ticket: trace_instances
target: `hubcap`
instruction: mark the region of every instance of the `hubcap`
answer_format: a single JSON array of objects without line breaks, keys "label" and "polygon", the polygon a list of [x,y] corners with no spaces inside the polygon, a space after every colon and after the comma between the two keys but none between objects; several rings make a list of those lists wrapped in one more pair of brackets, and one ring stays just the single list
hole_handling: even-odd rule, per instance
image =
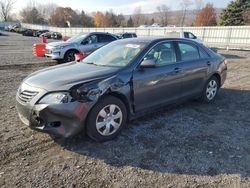
[{"label": "hubcap", "polygon": [[212,100],[215,96],[217,92],[218,86],[217,87],[217,82],[215,80],[211,80],[208,84],[206,91],[206,95],[208,100]]},{"label": "hubcap", "polygon": [[101,110],[97,116],[96,121],[96,128],[99,133],[104,136],[108,136],[113,134],[120,128],[122,121],[123,115],[121,110],[118,105],[112,104],[106,106]]}]

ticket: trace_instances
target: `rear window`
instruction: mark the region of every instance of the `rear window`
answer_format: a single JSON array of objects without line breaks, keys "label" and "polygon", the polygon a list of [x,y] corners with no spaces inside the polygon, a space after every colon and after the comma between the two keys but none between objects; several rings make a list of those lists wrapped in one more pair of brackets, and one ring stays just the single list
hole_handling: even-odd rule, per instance
[{"label": "rear window", "polygon": [[181,60],[184,61],[188,61],[200,59],[200,57],[198,49],[196,46],[191,44],[182,42],[178,42],[178,45],[180,50],[181,56]]},{"label": "rear window", "polygon": [[109,35],[102,34],[98,35],[98,40],[100,43],[105,42],[110,42],[116,40],[115,37],[114,37],[110,35]]},{"label": "rear window", "polygon": [[202,49],[200,49],[200,58],[205,59],[210,57],[207,52],[206,52]]}]

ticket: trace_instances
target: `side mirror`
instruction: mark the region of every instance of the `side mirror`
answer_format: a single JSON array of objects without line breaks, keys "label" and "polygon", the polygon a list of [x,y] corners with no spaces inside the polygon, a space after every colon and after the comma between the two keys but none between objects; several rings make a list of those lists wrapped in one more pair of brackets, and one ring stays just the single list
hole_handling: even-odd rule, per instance
[{"label": "side mirror", "polygon": [[151,59],[145,59],[145,61],[144,59],[140,65],[141,68],[152,68],[156,66],[156,64],[155,60]]}]

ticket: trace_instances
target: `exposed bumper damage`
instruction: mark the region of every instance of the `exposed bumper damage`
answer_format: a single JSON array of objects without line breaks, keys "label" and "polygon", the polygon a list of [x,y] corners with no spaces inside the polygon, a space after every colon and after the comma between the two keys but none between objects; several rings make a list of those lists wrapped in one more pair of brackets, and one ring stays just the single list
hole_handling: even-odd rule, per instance
[{"label": "exposed bumper damage", "polygon": [[42,104],[34,105],[34,108],[28,109],[28,113],[25,114],[24,112],[27,107],[20,103],[17,103],[17,107],[19,116],[23,123],[27,124],[31,128],[39,131],[64,137],[69,137],[81,132],[84,128],[85,119],[89,110],[92,106],[94,102],[85,103],[75,102],[65,104],[56,104],[52,105]]}]

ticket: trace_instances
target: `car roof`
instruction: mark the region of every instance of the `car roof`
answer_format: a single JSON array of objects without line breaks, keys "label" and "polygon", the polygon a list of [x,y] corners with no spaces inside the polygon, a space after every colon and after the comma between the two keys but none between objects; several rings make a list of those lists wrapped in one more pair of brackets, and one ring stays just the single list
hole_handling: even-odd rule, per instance
[{"label": "car roof", "polygon": [[114,35],[114,34],[107,32],[81,32],[83,33],[79,33],[79,35],[84,34],[103,34]]},{"label": "car roof", "polygon": [[194,41],[189,39],[179,38],[163,37],[139,37],[137,38],[133,38],[123,39],[123,41],[132,42],[139,42],[146,43],[159,42],[168,40],[175,41],[191,42],[196,44],[198,43]]},{"label": "car roof", "polygon": [[134,32],[122,32],[120,33],[116,33],[119,34],[137,34]]},{"label": "car roof", "polygon": [[76,34],[79,35],[86,35],[99,34],[103,34],[112,36],[117,39],[118,39],[117,35],[107,32],[83,32],[81,33]]}]

